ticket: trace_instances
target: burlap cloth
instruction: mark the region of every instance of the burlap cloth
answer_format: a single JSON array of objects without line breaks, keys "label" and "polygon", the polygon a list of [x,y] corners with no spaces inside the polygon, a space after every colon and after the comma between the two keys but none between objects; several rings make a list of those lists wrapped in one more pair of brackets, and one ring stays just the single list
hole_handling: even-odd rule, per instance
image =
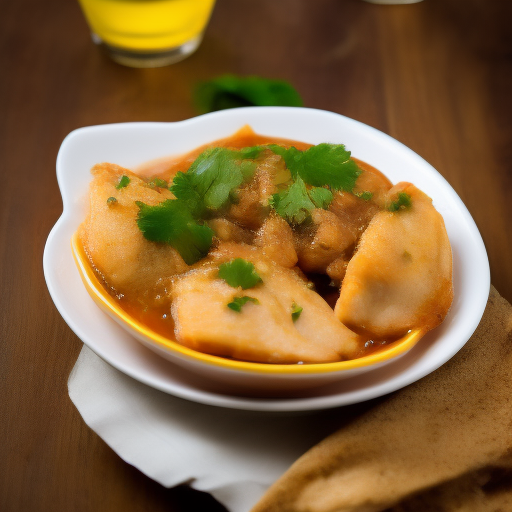
[{"label": "burlap cloth", "polygon": [[373,408],[345,424],[339,430],[303,455],[267,492],[252,512],[424,512],[512,512],[512,307],[491,287],[488,303],[481,322],[471,339],[455,357],[435,372],[406,388],[391,395]]}]

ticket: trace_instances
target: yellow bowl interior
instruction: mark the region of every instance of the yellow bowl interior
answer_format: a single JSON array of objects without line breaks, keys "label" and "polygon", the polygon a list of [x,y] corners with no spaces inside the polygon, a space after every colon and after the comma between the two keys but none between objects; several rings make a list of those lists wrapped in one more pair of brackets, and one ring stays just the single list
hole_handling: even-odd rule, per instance
[{"label": "yellow bowl interior", "polygon": [[403,337],[377,352],[356,359],[329,363],[305,364],[270,364],[249,362],[229,359],[199,352],[184,346],[155,332],[127,314],[105,289],[91,265],[79,239],[78,233],[74,233],[71,243],[73,255],[83,282],[88,292],[99,307],[120,323],[124,324],[147,340],[163,349],[206,364],[233,370],[245,371],[250,373],[283,374],[314,374],[350,370],[378,364],[401,355],[411,349],[425,333],[421,329],[413,330]]}]

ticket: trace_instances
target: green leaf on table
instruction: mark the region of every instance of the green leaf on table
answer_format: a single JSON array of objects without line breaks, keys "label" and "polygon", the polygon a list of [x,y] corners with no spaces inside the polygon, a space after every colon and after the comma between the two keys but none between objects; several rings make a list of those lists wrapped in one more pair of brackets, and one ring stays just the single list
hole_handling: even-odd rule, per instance
[{"label": "green leaf on table", "polygon": [[135,202],[139,208],[137,225],[147,240],[169,244],[179,252],[185,262],[190,265],[207,255],[212,243],[213,232],[208,226],[200,224],[195,220],[185,203],[179,200],[167,200],[157,205],[151,206],[139,201]]},{"label": "green leaf on table", "polygon": [[218,277],[226,281],[228,285],[235,288],[240,287],[243,289],[251,288],[262,282],[261,278],[256,271],[252,262],[250,262],[241,258],[235,258],[228,262],[221,264],[219,268]]},{"label": "green leaf on table", "polygon": [[298,93],[288,82],[281,80],[274,80],[253,76],[244,77],[228,74],[198,84],[194,92],[194,101],[200,113],[204,113],[246,106],[296,106],[301,107],[303,103]]}]

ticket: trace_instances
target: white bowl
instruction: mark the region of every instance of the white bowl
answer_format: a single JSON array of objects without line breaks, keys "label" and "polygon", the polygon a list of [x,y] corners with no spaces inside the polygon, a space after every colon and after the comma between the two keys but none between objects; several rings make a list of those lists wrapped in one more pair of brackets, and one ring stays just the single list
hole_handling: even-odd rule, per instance
[{"label": "white bowl", "polygon": [[[358,398],[348,398],[343,392],[330,395],[331,399],[313,403],[315,396],[260,401],[232,396],[242,381],[235,374],[226,376],[232,385],[220,393],[201,382],[195,390],[193,384],[172,380],[181,371],[169,362],[163,367],[128,342],[116,324],[96,307],[83,286],[72,258],[70,240],[86,214],[86,195],[91,178],[90,169],[95,163],[107,161],[132,168],[150,160],[187,152],[203,144],[231,135],[245,124],[249,124],[257,133],[313,143],[329,142],[345,144],[354,156],[376,167],[393,182],[410,181],[432,197],[436,208],[443,215],[453,251],[455,298],[450,312],[442,325],[430,333],[418,345],[425,352],[412,366],[383,380],[376,379],[373,373],[379,371],[378,365],[365,366],[362,371],[373,376],[367,379],[372,390],[361,393],[364,400],[399,388],[422,377],[452,357],[470,337],[483,314],[490,286],[489,266],[483,242],[469,213],[457,195],[441,175],[419,156],[392,138],[366,125],[333,113],[301,108],[264,107],[227,110],[176,123],[132,123],[91,127],[74,130],[63,142],[57,161],[57,174],[65,210],[49,236],[44,255],[44,270],[50,294],[66,322],[87,345],[112,365],[143,382],[176,395],[206,403],[254,409],[308,409],[352,403]],[[322,378],[314,384],[339,381],[352,375],[342,372],[329,372],[329,379]],[[270,372],[265,372],[256,378],[268,381],[276,377]],[[209,366],[203,373],[211,375],[217,371]],[[217,376],[226,381],[225,368],[220,367],[223,374]],[[347,384],[344,389],[352,390],[351,385]],[[299,388],[305,384],[297,380]]]}]

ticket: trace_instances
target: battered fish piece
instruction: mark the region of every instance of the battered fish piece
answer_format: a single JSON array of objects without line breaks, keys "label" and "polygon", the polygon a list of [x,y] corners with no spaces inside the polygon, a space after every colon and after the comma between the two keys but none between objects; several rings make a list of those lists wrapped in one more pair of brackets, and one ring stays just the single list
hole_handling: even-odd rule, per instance
[{"label": "battered fish piece", "polygon": [[[243,256],[252,261],[263,282],[250,289],[233,288],[217,276],[219,264],[229,252],[220,252],[216,261],[192,271],[176,279],[172,292],[173,299],[171,310],[175,325],[176,338],[180,343],[201,352],[244,360],[268,363],[313,363],[332,362],[355,357],[360,348],[359,337],[339,322],[326,302],[316,293],[308,288],[306,283],[292,270],[280,267],[267,260],[254,257],[257,253],[248,249],[243,251]],[[234,297],[247,296],[257,300],[257,304],[250,301],[243,306],[240,312],[236,312],[227,307]],[[303,308],[298,319],[294,322],[291,314],[294,303]]]},{"label": "battered fish piece", "polygon": [[335,312],[340,321],[352,329],[380,338],[395,338],[406,334],[408,330],[420,328],[425,332],[439,325],[447,314],[453,300],[452,273],[452,253],[442,216],[435,210],[429,197],[413,185],[405,182],[398,184],[389,191],[388,200],[393,201],[401,191],[408,194],[411,200],[411,205],[394,212],[382,211],[376,214],[363,234],[356,252],[348,264]]},{"label": "battered fish piece", "polygon": [[[146,239],[138,227],[136,220],[139,209],[135,201],[141,201],[150,205],[156,205],[163,201],[174,197],[170,191],[165,188],[151,187],[144,181],[127,169],[113,164],[97,164],[92,170],[94,177],[90,187],[90,209],[89,214],[80,229],[80,239],[86,252],[104,278],[109,287],[114,288],[117,293],[150,301],[165,289],[164,281],[177,273],[185,272],[189,269],[177,251],[169,245],[153,243]],[[118,189],[122,176],[129,178],[129,184]]]}]

